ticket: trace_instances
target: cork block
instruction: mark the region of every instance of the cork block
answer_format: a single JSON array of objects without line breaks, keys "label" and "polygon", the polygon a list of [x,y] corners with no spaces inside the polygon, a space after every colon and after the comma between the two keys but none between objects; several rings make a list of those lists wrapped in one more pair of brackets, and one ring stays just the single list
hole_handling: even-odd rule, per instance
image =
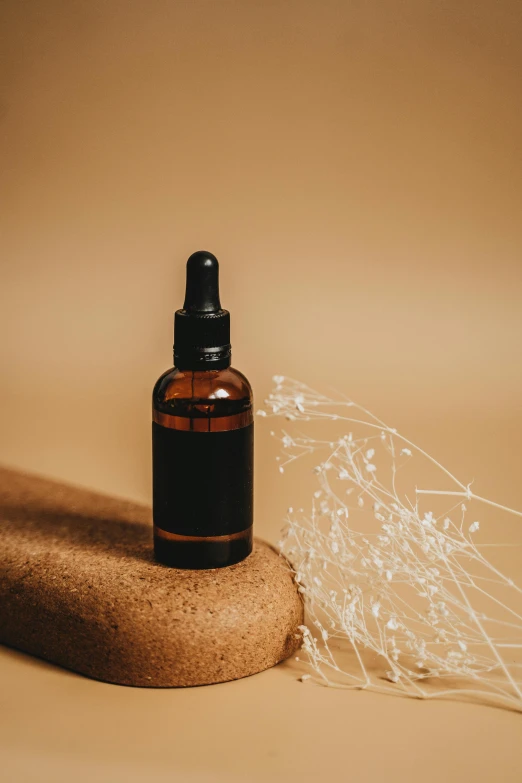
[{"label": "cork block", "polygon": [[303,607],[287,564],[270,545],[256,539],[253,553],[243,562],[227,568],[204,571],[184,571],[161,566],[153,561],[150,508],[9,470],[0,470],[0,642],[93,678],[122,685],[164,687],[200,685],[235,680],[264,670],[293,654],[299,643],[298,627],[303,621]]}]

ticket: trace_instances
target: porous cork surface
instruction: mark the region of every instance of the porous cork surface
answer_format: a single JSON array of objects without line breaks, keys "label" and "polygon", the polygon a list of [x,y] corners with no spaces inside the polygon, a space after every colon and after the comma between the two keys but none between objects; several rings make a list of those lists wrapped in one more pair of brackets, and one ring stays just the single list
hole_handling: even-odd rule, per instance
[{"label": "porous cork surface", "polygon": [[267,544],[256,539],[253,553],[243,562],[227,568],[204,571],[185,571],[162,566],[153,562],[150,508],[9,470],[0,469],[0,642],[99,680],[133,686],[166,687],[200,685],[235,680],[264,670],[293,654],[299,643],[298,625],[303,621],[303,607],[287,563]]}]

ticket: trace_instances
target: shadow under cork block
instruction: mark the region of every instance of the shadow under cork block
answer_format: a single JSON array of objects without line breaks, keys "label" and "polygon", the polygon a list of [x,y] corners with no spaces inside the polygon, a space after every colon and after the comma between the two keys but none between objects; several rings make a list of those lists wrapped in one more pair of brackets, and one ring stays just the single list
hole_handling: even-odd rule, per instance
[{"label": "shadow under cork block", "polygon": [[242,563],[226,568],[203,571],[186,571],[160,566],[153,559],[149,508],[10,470],[0,468],[0,642],[99,680],[133,686],[166,687],[201,685],[237,679],[265,670],[290,656],[299,645],[298,625],[303,621],[303,606],[286,563],[269,544],[256,540],[253,553]]}]

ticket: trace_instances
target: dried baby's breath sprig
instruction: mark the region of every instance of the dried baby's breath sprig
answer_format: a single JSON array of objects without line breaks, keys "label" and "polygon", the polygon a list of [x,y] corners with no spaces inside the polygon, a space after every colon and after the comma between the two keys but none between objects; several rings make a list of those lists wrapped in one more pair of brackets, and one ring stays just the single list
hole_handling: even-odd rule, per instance
[{"label": "dried baby's breath sprig", "polygon": [[[280,547],[295,569],[295,579],[305,602],[308,626],[301,626],[304,652],[312,669],[326,684],[342,687],[369,688],[424,698],[453,695],[486,697],[511,708],[522,709],[522,689],[519,677],[522,642],[521,590],[481,553],[485,545],[476,542],[481,520],[469,517],[468,505],[495,512],[495,523],[503,516],[522,514],[477,495],[429,455],[351,400],[329,398],[294,380],[275,375],[275,387],[259,416],[283,416],[289,423],[280,437],[285,458],[278,466],[282,474],[290,463],[311,457],[315,484],[308,511],[289,509]],[[424,489],[416,487],[419,475],[450,485],[448,489]],[[417,459],[423,463],[421,472],[411,471]]]}]

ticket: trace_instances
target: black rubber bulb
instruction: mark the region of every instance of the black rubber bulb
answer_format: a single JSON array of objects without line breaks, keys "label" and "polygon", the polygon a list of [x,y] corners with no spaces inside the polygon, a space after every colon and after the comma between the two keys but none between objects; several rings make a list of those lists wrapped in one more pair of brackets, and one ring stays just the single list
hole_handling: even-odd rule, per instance
[{"label": "black rubber bulb", "polygon": [[188,313],[214,313],[221,310],[219,291],[219,266],[217,258],[211,253],[206,251],[197,251],[188,258],[186,269],[186,289],[184,305],[184,310]]}]

